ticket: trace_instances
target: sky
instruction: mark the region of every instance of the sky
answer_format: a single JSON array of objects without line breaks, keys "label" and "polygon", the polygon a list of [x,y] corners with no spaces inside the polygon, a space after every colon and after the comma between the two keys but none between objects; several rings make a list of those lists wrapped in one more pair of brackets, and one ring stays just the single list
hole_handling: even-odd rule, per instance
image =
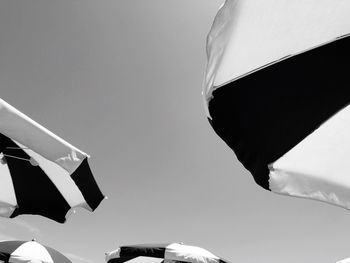
[{"label": "sky", "polygon": [[212,130],[206,118],[201,93],[206,60],[205,39],[222,0],[99,0],[62,0],[58,1],[36,0],[0,0],[0,97],[67,141],[91,155],[89,162],[100,188],[108,198],[92,213],[79,208],[63,225],[40,216],[26,215],[12,219],[0,218],[0,239],[36,240],[41,243],[59,250],[76,263],[104,262],[104,253],[126,244],[179,242],[202,247],[232,262],[249,263],[265,262],[274,263],[316,262],[327,263],[350,257],[349,241],[350,233],[350,211],[315,201],[280,196],[259,188],[231,151]]}]

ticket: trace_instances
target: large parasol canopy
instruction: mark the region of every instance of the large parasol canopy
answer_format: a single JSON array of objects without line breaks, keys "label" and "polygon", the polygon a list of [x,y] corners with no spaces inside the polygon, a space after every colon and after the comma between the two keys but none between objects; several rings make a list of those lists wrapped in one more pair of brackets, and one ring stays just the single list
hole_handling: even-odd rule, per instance
[{"label": "large parasol canopy", "polygon": [[268,190],[285,195],[314,199],[350,209],[350,94],[348,72],[350,65],[350,0],[315,0],[301,1],[279,0],[226,0],[216,16],[207,41],[208,62],[205,81],[204,94],[208,118],[215,131],[235,153],[238,159],[253,176],[257,184]]}]

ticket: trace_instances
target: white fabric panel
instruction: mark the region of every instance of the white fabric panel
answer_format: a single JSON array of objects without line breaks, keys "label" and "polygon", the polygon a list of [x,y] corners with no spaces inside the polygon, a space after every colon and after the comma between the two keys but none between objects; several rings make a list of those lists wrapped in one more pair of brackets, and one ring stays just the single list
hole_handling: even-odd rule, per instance
[{"label": "white fabric panel", "polygon": [[12,253],[10,259],[8,260],[12,263],[52,263],[54,262],[50,255],[46,249],[45,247],[34,241],[30,241],[25,243],[20,246]]},{"label": "white fabric panel", "polygon": [[173,243],[166,247],[165,256],[164,258],[166,259],[182,261],[194,263],[217,263],[219,262],[219,258],[205,249],[199,247],[184,245],[177,243]]},{"label": "white fabric panel", "polygon": [[105,253],[105,262],[107,262],[112,259],[116,258],[120,258],[120,248],[119,248],[115,250],[107,253]]},{"label": "white fabric panel", "polygon": [[55,185],[67,202],[71,207],[82,207],[87,209],[91,211],[91,208],[87,204],[81,192],[73,180],[68,172],[56,163],[55,163],[44,158],[30,149],[24,149],[23,147],[23,151],[24,151],[35,160],[35,161],[46,174]]},{"label": "white fabric panel", "polygon": [[270,189],[276,193],[319,200],[346,208],[350,209],[350,128],[350,105],[336,114],[283,156],[271,165],[270,172]]},{"label": "white fabric panel", "polygon": [[336,39],[336,38],[350,33],[350,0],[306,0],[302,1],[280,0],[266,0],[262,1],[252,0],[226,0],[224,5],[217,14],[208,37],[207,46],[208,60],[204,91],[205,100],[209,100],[213,88],[220,86],[265,65],[281,59],[287,56],[296,54]]},{"label": "white fabric panel", "polygon": [[[207,37],[207,44],[206,48],[207,54],[207,64],[204,82],[203,99],[205,100],[204,103],[207,104],[207,100],[210,98],[216,75],[218,71],[227,43],[229,40],[236,17],[234,14],[236,10],[235,7],[237,0],[226,0],[219,10],[215,18],[211,29]],[[207,107],[205,107],[208,117],[209,113]]]},{"label": "white fabric panel", "polygon": [[[137,257],[133,259],[129,260],[126,262],[124,263],[162,263],[163,259],[161,258],[148,257],[142,256],[138,256],[140,257]],[[166,262],[164,261],[164,263],[168,263]],[[174,263],[176,262],[172,262],[170,263]]]},{"label": "white fabric panel", "polygon": [[337,263],[350,263],[350,258],[346,258],[348,259],[344,259],[336,262]]},{"label": "white fabric panel", "polygon": [[0,98],[0,132],[10,138],[32,149],[46,158],[56,163],[65,169],[70,173],[73,173],[75,169],[79,166],[83,159],[88,156],[88,155],[70,144],[54,134],[16,109]]},{"label": "white fabric panel", "polygon": [[[17,202],[12,180],[8,166],[6,163],[0,160],[0,182],[1,187],[0,196],[0,216],[5,217],[9,217],[15,209],[17,205]],[[0,155],[0,159],[2,158],[1,153]]]}]

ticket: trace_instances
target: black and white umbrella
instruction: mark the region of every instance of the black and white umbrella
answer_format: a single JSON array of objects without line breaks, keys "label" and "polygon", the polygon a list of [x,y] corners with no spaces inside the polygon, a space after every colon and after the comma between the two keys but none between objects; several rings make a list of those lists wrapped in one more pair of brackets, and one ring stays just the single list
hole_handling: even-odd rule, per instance
[{"label": "black and white umbrella", "polygon": [[348,72],[350,65],[350,1],[316,0],[301,1],[279,0],[226,0],[217,15],[207,39],[208,62],[205,81],[204,94],[208,117],[215,131],[235,153],[238,159],[253,176],[257,184],[268,190],[281,194],[314,199],[350,209],[350,94]]},{"label": "black and white umbrella", "polygon": [[88,155],[51,132],[22,113],[0,98],[0,216],[11,218],[21,214],[32,214],[41,215],[59,222],[64,223],[72,208],[82,207],[91,211],[97,208],[104,197],[96,183],[88,163]]},{"label": "black and white umbrella", "polygon": [[113,251],[106,254],[106,263],[123,263],[141,257],[154,258],[162,260],[165,263],[183,262],[192,263],[229,263],[221,258],[204,249],[199,247],[186,245],[178,243],[171,243],[169,244],[148,244],[125,246],[121,246],[117,249]]},{"label": "black and white umbrella", "polygon": [[0,241],[0,262],[9,263],[72,263],[68,258],[61,253],[54,249],[43,245],[35,241]]}]

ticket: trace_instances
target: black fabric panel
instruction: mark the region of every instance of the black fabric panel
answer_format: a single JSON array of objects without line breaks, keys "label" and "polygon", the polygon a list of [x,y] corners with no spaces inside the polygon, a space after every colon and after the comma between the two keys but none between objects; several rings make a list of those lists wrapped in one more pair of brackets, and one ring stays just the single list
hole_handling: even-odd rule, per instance
[{"label": "black fabric panel", "polygon": [[151,245],[142,245],[124,246],[120,247],[120,257],[129,257],[142,256],[160,258],[164,258],[165,251],[167,245],[162,245],[155,244]]},{"label": "black fabric panel", "polygon": [[330,117],[350,103],[349,69],[350,65],[350,38],[347,37],[276,63],[219,88],[213,92],[213,98],[209,103],[209,111],[212,118],[211,123],[215,131],[234,151],[237,157],[252,174],[256,182],[261,186],[268,190],[268,179],[269,171],[267,165],[275,161],[311,133]]},{"label": "black fabric panel", "polygon": [[0,260],[6,262],[7,262],[9,258],[9,254],[5,253],[4,253],[0,251]]},{"label": "black fabric panel", "polygon": [[11,256],[5,253],[0,252],[0,260],[3,262],[8,263],[10,257]]},{"label": "black fabric panel", "polygon": [[10,255],[6,253],[4,253],[0,251],[0,261],[3,262],[8,263],[9,261]]},{"label": "black fabric panel", "polygon": [[10,139],[4,135],[0,133],[0,152],[4,152],[3,151],[7,146],[10,142]]},{"label": "black fabric panel", "polygon": [[[12,218],[22,214],[30,214],[41,215],[61,223],[65,222],[65,216],[69,209],[71,208],[64,198],[53,183],[39,166],[33,166],[30,162],[10,157],[5,157],[9,168],[12,179],[17,200],[18,207],[15,210],[11,216]],[[2,153],[26,159],[31,159],[22,149],[4,149]],[[10,147],[20,147],[11,140],[7,146]]]},{"label": "black fabric panel", "polygon": [[94,178],[88,163],[87,158],[85,158],[78,168],[77,168],[71,176],[74,181],[80,190],[84,198],[92,210],[95,210],[104,198],[104,196],[100,190]]},{"label": "black fabric panel", "polygon": [[139,256],[130,256],[130,257],[114,258],[107,261],[107,263],[123,263],[138,257]]}]

